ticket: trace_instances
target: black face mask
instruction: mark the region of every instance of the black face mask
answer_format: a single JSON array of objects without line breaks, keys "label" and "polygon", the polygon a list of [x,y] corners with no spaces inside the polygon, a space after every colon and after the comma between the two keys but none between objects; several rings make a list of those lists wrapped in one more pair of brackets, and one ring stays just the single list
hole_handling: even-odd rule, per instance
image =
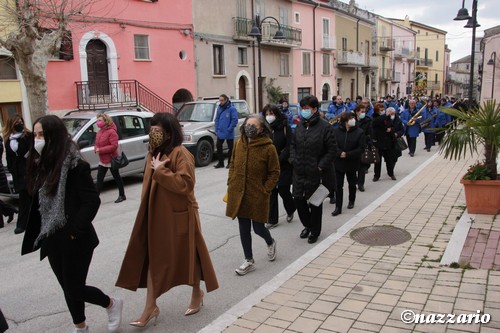
[{"label": "black face mask", "polygon": [[16,124],[14,127],[14,128],[16,131],[17,132],[22,132],[24,129],[24,125],[22,124]]}]

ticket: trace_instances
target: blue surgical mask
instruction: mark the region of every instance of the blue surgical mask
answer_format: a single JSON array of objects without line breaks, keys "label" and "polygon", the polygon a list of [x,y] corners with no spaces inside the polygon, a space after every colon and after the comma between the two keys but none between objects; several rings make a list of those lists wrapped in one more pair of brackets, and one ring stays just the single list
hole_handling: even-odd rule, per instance
[{"label": "blue surgical mask", "polygon": [[306,119],[309,119],[311,116],[311,110],[309,109],[302,109],[301,112],[301,116]]},{"label": "blue surgical mask", "polygon": [[360,113],[359,116],[360,119],[364,119],[366,115],[365,113]]}]

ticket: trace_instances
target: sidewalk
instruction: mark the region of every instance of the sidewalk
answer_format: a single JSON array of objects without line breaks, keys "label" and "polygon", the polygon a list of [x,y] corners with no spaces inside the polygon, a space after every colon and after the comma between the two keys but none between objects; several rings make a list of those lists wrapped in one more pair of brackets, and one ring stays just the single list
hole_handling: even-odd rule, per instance
[{"label": "sidewalk", "polygon": [[[466,213],[463,189],[459,181],[470,161],[449,161],[436,154],[429,161],[403,180],[388,193],[359,213],[336,233],[323,240],[296,262],[216,320],[199,332],[247,333],[302,332],[385,332],[500,332],[500,252],[499,248],[500,226],[497,216],[476,215],[464,234],[465,244],[447,251],[454,252],[458,260],[457,264],[467,269],[441,266],[440,262],[460,218]],[[403,229],[410,233],[411,239],[401,244],[392,246],[367,246],[350,238],[350,231],[363,227],[384,226],[388,225]],[[449,320],[448,314],[469,314],[473,322],[488,321],[487,313],[491,318],[487,324],[405,323],[403,319],[412,321],[414,314],[445,314],[443,321]],[[431,321],[441,317],[425,317]]]}]

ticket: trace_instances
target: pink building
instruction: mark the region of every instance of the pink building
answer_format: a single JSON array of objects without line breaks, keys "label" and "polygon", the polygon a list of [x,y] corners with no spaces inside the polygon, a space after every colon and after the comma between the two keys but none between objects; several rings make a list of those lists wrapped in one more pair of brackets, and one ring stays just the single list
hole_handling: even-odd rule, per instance
[{"label": "pink building", "polygon": [[394,61],[393,65],[394,71],[391,84],[390,93],[398,98],[401,98],[411,93],[412,84],[415,79],[415,58],[416,32],[410,29],[395,23],[392,23],[392,34],[395,44],[393,55],[394,55]]},{"label": "pink building", "polygon": [[483,59],[482,65],[481,88],[481,103],[487,100],[493,99],[500,103],[500,79],[499,81],[500,73],[500,25],[484,31],[484,36],[481,42],[481,49],[483,53],[482,59]]},{"label": "pink building", "polygon": [[63,48],[65,52],[61,57],[50,61],[47,70],[49,105],[51,111],[61,114],[69,110],[116,106],[131,106],[136,104],[155,112],[172,110],[172,106],[192,99],[195,94],[195,65],[193,59],[192,1],[157,1],[133,0],[125,2],[118,2],[105,10],[93,13],[89,23],[73,22],[69,25],[71,37]]}]

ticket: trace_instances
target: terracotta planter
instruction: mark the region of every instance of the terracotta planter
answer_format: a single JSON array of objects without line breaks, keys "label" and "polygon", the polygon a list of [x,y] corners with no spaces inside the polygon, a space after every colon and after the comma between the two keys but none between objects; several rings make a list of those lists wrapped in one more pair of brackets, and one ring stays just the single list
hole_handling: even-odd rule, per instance
[{"label": "terracotta planter", "polygon": [[479,180],[473,181],[461,179],[461,182],[464,186],[467,209],[469,213],[494,215],[498,213],[500,209],[500,180]]}]

